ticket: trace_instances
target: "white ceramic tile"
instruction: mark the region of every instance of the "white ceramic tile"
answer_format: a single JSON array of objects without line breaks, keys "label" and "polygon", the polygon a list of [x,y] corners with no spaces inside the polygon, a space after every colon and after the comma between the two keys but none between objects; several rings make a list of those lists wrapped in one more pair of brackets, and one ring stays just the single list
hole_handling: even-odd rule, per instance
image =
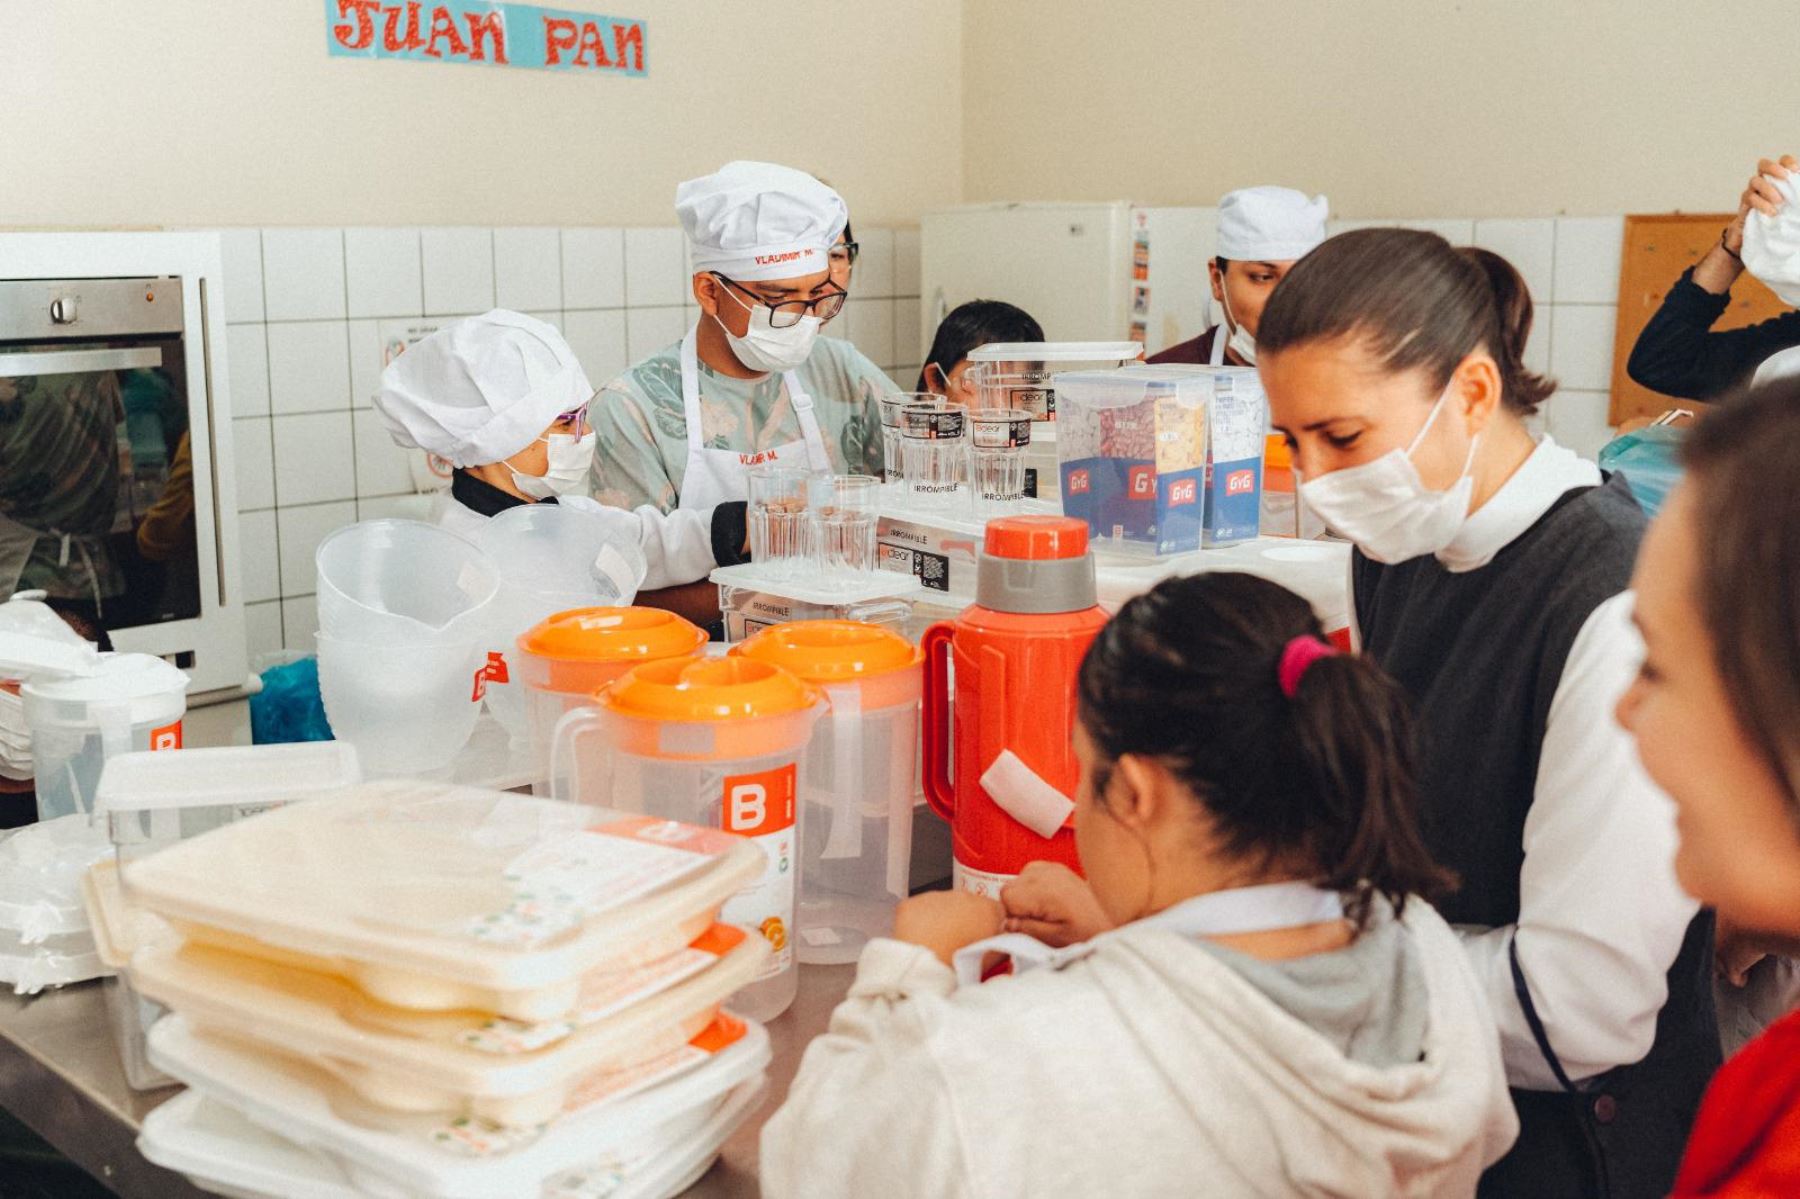
[{"label": "white ceramic tile", "polygon": [[561,229],[561,267],[562,291],[561,308],[566,309],[619,308],[625,305],[624,235],[621,229],[581,227]]},{"label": "white ceramic tile", "polygon": [[551,326],[559,332],[564,331],[563,314],[559,311],[534,311],[526,310],[524,314],[542,321]]},{"label": "white ceramic tile", "polygon": [[1522,275],[1542,317],[1553,296],[1555,236],[1555,221],[1552,217],[1526,219],[1484,220],[1475,223],[1474,244],[1493,251],[1506,258]]},{"label": "white ceramic tile", "polygon": [[273,417],[273,431],[277,504],[283,508],[293,505],[353,499],[356,493],[350,412],[342,412]]},{"label": "white ceramic tile", "polygon": [[234,228],[220,231],[226,321],[231,322],[261,322],[264,318],[263,273],[261,231],[254,228]]},{"label": "white ceramic tile", "polygon": [[680,340],[687,327],[685,311],[680,306],[670,307],[632,308],[627,311],[627,363],[634,363]]},{"label": "white ceramic tile", "polygon": [[253,670],[257,667],[260,657],[280,653],[283,643],[281,617],[281,606],[279,602],[247,604],[244,609],[248,658]]},{"label": "white ceramic tile", "polygon": [[422,314],[422,284],[420,234],[417,228],[348,228],[344,232],[348,314],[352,318],[408,316]]},{"label": "white ceramic tile", "polygon": [[908,363],[922,359],[925,349],[921,344],[921,301],[916,298],[896,300],[894,310],[894,355],[897,360]]},{"label": "white ceramic tile", "polygon": [[1608,422],[1611,395],[1606,391],[1558,391],[1545,408],[1549,430],[1557,442],[1590,459],[1596,459],[1599,452],[1616,434]]},{"label": "white ceramic tile", "polygon": [[[890,299],[869,299],[857,298],[847,302],[844,314],[831,325],[835,336],[847,337],[865,357],[878,366],[891,365],[894,359],[894,322],[895,302]],[[836,325],[848,324],[848,330],[837,330]]]},{"label": "white ceramic tile", "polygon": [[557,228],[495,228],[493,236],[496,302],[499,307],[520,311],[559,310],[563,307],[561,272],[561,246]]},{"label": "white ceramic tile", "polygon": [[296,598],[281,601],[283,635],[283,648],[289,651],[308,654],[316,652],[316,635],[318,627],[316,602],[312,594]]},{"label": "white ceramic tile", "polygon": [[279,599],[281,594],[276,531],[276,512],[269,510],[241,514],[238,523],[240,546],[239,564],[246,603]]},{"label": "white ceramic tile", "polygon": [[265,228],[261,233],[266,317],[269,321],[343,318],[346,314],[344,247],[342,229]]},{"label": "white ceramic tile", "polygon": [[490,229],[469,227],[424,228],[421,233],[425,313],[430,315],[480,313],[495,307],[493,240]]},{"label": "white ceramic tile", "polygon": [[894,294],[900,297],[920,295],[921,268],[919,230],[913,228],[894,230]]},{"label": "white ceramic tile", "polygon": [[309,412],[347,410],[350,405],[350,380],[346,324],[342,321],[275,322],[267,326],[270,408],[275,415]]},{"label": "white ceramic tile", "polygon": [[1436,233],[1446,239],[1454,246],[1462,246],[1472,244],[1474,236],[1474,221],[1465,219],[1407,219],[1396,222],[1399,227]]},{"label": "white ceramic tile", "polygon": [[1544,410],[1542,408],[1537,412],[1524,417],[1524,423],[1527,430],[1534,438],[1547,434],[1549,430],[1548,421]]},{"label": "white ceramic tile", "polygon": [[1623,216],[1591,218],[1556,218],[1553,299],[1555,303],[1617,304],[1622,254]]},{"label": "white ceramic tile", "polygon": [[378,389],[383,365],[380,324],[372,320],[350,321],[347,327],[351,407],[360,409],[369,408]]},{"label": "white ceramic tile", "polygon": [[362,521],[389,518],[430,521],[434,497],[428,494],[405,494],[367,498],[360,498],[357,502],[357,520]]},{"label": "white ceramic tile", "polygon": [[265,326],[258,324],[227,325],[226,340],[231,413],[235,416],[266,415],[270,409],[269,368]]},{"label": "white ceramic tile", "polygon": [[1369,228],[1387,228],[1394,227],[1396,222],[1390,219],[1349,219],[1329,218],[1326,229],[1328,237],[1355,230]]},{"label": "white ceramic tile", "polygon": [[631,228],[624,231],[626,302],[629,306],[679,306],[691,289],[682,232],[679,228],[660,227],[656,228]]},{"label": "white ceramic tile", "polygon": [[851,288],[853,295],[862,298],[882,298],[895,295],[895,243],[894,230],[887,228],[855,229],[859,246],[859,256],[853,275]]},{"label": "white ceramic tile", "polygon": [[1613,345],[1617,308],[1598,305],[1557,305],[1552,308],[1551,368],[1563,386],[1576,391],[1605,391],[1611,388]]},{"label": "white ceramic tile", "polygon": [[315,553],[319,544],[331,531],[357,521],[355,502],[347,502],[281,508],[276,512],[280,548],[280,568],[283,598],[310,595],[316,591]]},{"label": "white ceramic tile", "polygon": [[352,414],[355,446],[355,493],[358,498],[389,495],[412,491],[411,458],[420,451],[403,448],[394,442],[380,413],[370,409],[361,409]]},{"label": "white ceramic tile", "polygon": [[627,352],[626,329],[627,312],[620,310],[604,311],[568,311],[563,314],[564,334],[593,386],[598,389],[624,371],[633,361]]},{"label": "white ceramic tile", "polygon": [[1524,364],[1528,370],[1541,375],[1551,373],[1553,338],[1553,309],[1549,306],[1535,308],[1532,329],[1527,342],[1524,357]]},{"label": "white ceramic tile", "polygon": [[250,417],[232,420],[237,505],[240,511],[271,508],[275,503],[272,432],[269,417]]}]

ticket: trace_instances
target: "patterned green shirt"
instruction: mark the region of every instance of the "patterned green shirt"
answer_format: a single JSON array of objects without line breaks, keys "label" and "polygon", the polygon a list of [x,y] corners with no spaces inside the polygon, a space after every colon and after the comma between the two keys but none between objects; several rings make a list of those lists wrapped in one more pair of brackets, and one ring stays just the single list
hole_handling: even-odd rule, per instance
[{"label": "patterned green shirt", "polygon": [[[601,389],[590,407],[590,420],[598,436],[592,478],[594,498],[602,503],[629,508],[649,504],[665,512],[677,507],[688,457],[688,432],[681,387],[679,342],[636,364]],[[878,396],[898,390],[882,371],[847,341],[821,337],[797,374],[811,397],[832,467],[843,473],[881,474],[882,446]],[[698,364],[704,443],[706,447],[750,453],[801,440],[800,426],[779,373],[753,379],[737,379],[717,374],[703,361]]]}]

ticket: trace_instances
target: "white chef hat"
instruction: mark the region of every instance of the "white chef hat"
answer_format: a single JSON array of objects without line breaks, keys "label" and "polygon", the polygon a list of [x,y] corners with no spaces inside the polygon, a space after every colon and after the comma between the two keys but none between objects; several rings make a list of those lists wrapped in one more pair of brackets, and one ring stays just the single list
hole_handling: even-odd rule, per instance
[{"label": "white chef hat", "polygon": [[1323,194],[1310,198],[1295,189],[1275,186],[1258,186],[1229,192],[1219,201],[1216,254],[1229,260],[1282,262],[1300,259],[1325,240],[1328,203]]},{"label": "white chef hat", "polygon": [[1742,260],[1749,273],[1769,287],[1785,304],[1800,308],[1800,181],[1792,176],[1782,179],[1766,176],[1786,197],[1786,204],[1772,217],[1753,209],[1747,216],[1742,249]]},{"label": "white chef hat", "polygon": [[532,444],[561,413],[578,409],[595,393],[572,350],[553,326],[520,313],[497,309],[443,328],[407,349],[384,369],[375,403],[396,443],[439,455],[460,468],[503,461]]},{"label": "white chef hat", "polygon": [[735,161],[704,177],[680,183],[676,191],[676,211],[688,238],[694,271],[716,271],[734,280],[752,281],[798,277],[827,270],[829,249],[848,223],[847,207],[837,192],[808,173],[771,163]]}]

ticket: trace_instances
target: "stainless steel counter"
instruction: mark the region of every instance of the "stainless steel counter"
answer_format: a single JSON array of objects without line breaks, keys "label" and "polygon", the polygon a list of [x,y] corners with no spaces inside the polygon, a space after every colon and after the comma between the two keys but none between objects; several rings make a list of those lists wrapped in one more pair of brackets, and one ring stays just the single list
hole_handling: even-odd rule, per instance
[{"label": "stainless steel counter", "polygon": [[[0,1105],[125,1199],[198,1199],[205,1194],[183,1178],[150,1164],[135,1150],[134,1141],[143,1118],[177,1091],[134,1092],[127,1085],[107,1021],[99,985],[90,983],[25,999],[0,991]],[[774,1051],[769,1092],[762,1108],[726,1146],[719,1163],[687,1194],[704,1199],[733,1199],[757,1195],[758,1138],[762,1124],[785,1097],[807,1042],[827,1027],[831,1011],[848,991],[853,966],[802,967],[798,997],[788,1012],[768,1025]]]}]

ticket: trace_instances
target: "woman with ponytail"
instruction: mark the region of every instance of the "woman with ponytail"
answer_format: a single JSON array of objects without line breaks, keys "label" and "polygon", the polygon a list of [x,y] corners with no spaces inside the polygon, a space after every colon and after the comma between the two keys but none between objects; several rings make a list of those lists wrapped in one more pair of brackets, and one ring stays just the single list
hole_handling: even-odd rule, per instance
[{"label": "woman with ponytail", "polygon": [[[1306,601],[1261,578],[1221,573],[1169,581],[1125,605],[1088,650],[1079,678],[1077,842],[1091,888],[1068,875],[1092,909],[1092,939],[1058,948],[1004,927],[1002,905],[967,893],[929,893],[901,905],[893,938],[866,947],[850,995],[808,1050],[786,1101],[762,1133],[762,1185],[768,1196],[1263,1195],[1468,1196],[1517,1131],[1483,989],[1427,896],[1450,882],[1429,857],[1413,813],[1405,697],[1370,662],[1333,651]],[[1055,885],[1055,868],[1038,866],[1016,886]]]},{"label": "woman with ponytail", "polygon": [[1533,305],[1516,271],[1499,256],[1416,231],[1372,228],[1332,238],[1297,265],[1276,289],[1260,320],[1258,362],[1275,426],[1292,444],[1302,499],[1354,546],[1351,581],[1361,647],[1408,693],[1419,724],[1418,791],[1426,846],[1461,882],[1441,903],[1488,995],[1521,1124],[1518,1145],[1483,1181],[1483,1195],[1615,1199],[1668,1193],[1683,1141],[1720,1052],[1711,991],[1712,923],[1680,889],[1669,866],[1675,836],[1669,802],[1646,777],[1611,713],[1642,655],[1627,588],[1646,522],[1627,485],[1531,429],[1527,421],[1554,389],[1524,364]]}]

